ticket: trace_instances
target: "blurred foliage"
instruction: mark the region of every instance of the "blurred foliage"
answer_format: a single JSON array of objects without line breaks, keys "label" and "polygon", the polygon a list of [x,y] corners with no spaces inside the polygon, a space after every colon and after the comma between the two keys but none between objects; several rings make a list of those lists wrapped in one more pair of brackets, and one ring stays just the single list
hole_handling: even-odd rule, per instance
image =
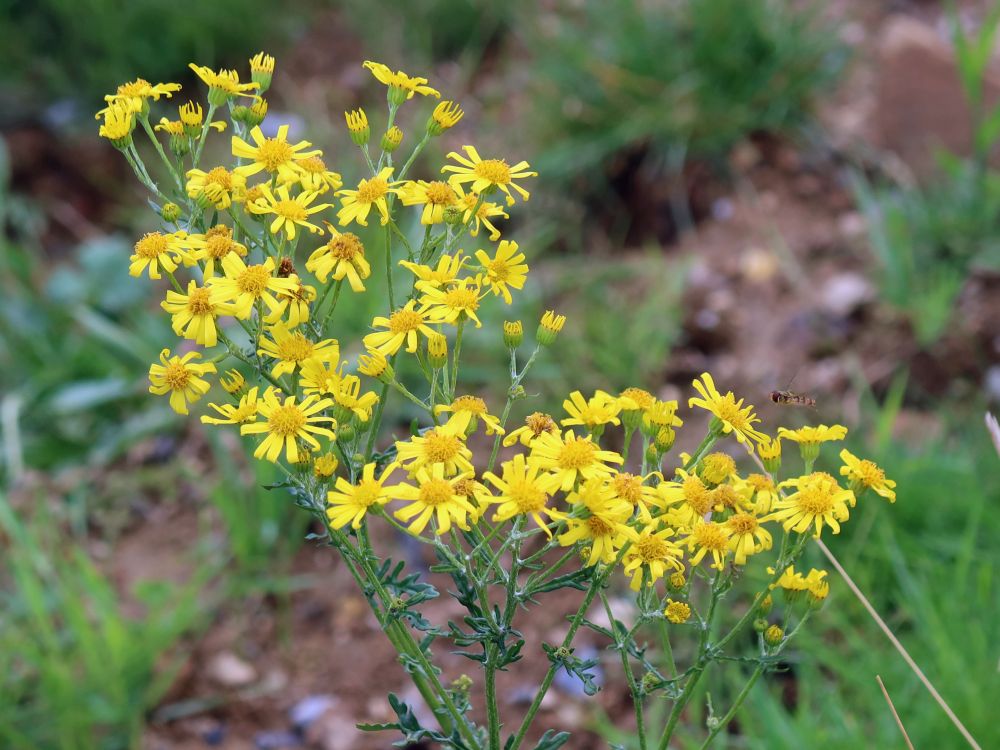
[{"label": "blurred foliage", "polygon": [[818,7],[778,0],[709,0],[662,3],[639,3],[628,0],[585,0],[571,3],[559,2],[550,23],[535,25],[529,44],[537,59],[535,124],[545,145],[537,165],[541,174],[568,179],[601,169],[614,154],[638,145],[649,149],[648,159],[667,161],[678,171],[686,158],[722,157],[736,142],[756,131],[786,132],[805,121],[817,95],[834,84],[845,58],[845,48],[839,43],[836,29],[818,18]]},{"label": "blurred foliage", "polygon": [[[514,23],[518,6],[535,5],[519,0],[499,3],[480,0],[414,0],[393,4],[391,12],[387,14],[385,5],[367,0],[343,0],[341,8],[352,31],[363,39],[366,57],[383,61],[395,68],[401,66],[413,74],[416,65],[443,61],[459,63],[474,67],[490,44],[503,38]],[[406,66],[401,60],[405,54]]]},{"label": "blurred foliage", "polygon": [[109,750],[138,746],[147,713],[163,698],[181,664],[175,649],[181,638],[194,632],[207,621],[203,587],[208,579],[205,568],[184,585],[158,581],[143,582],[131,593],[143,616],[128,615],[123,601],[108,578],[92,562],[86,549],[58,530],[45,514],[43,502],[30,520],[19,518],[0,494],[0,536],[5,537],[5,586],[0,593],[0,745],[10,749]]},{"label": "blurred foliage", "polygon": [[939,175],[925,187],[871,186],[862,176],[854,176],[854,190],[857,202],[866,217],[870,242],[878,264],[882,296],[911,320],[919,343],[929,346],[943,334],[951,320],[956,299],[970,273],[979,268],[1000,271],[1000,173],[990,167],[989,160],[1000,138],[1000,104],[990,108],[985,105],[986,74],[1000,23],[1000,4],[995,4],[976,32],[966,33],[952,14],[953,36],[961,83],[973,118],[971,157],[966,159],[944,153],[939,155]]},{"label": "blurred foliage", "polygon": [[171,80],[194,59],[216,66],[242,64],[248,56],[263,46],[274,52],[289,33],[291,24],[306,25],[310,3],[291,14],[281,5],[255,0],[214,0],[210,2],[166,2],[162,0],[131,0],[125,3],[114,0],[0,0],[0,83],[10,88],[15,96],[24,97],[23,107],[44,108],[60,97],[78,97],[89,114],[92,103],[120,83],[140,76],[154,82]]}]

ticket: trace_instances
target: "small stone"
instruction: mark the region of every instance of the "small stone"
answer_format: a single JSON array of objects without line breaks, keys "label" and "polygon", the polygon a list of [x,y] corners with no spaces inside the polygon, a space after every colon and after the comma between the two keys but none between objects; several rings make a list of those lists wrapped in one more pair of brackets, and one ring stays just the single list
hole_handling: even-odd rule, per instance
[{"label": "small stone", "polygon": [[260,732],[256,734],[254,739],[255,747],[259,750],[292,750],[296,748],[302,747],[302,741],[296,734],[286,731],[280,730],[278,731],[270,731]]},{"label": "small stone", "polygon": [[859,274],[852,272],[845,272],[833,276],[824,283],[820,291],[819,304],[826,311],[837,317],[846,317],[860,307],[874,298],[875,292],[870,282]]},{"label": "small stone", "polygon": [[298,702],[290,709],[289,716],[294,726],[300,729],[307,727],[323,715],[337,706],[338,702],[336,697],[326,694],[310,695]]},{"label": "small stone", "polygon": [[208,663],[206,673],[210,680],[221,686],[232,688],[245,686],[257,680],[257,673],[253,666],[231,652],[225,651],[215,655]]}]

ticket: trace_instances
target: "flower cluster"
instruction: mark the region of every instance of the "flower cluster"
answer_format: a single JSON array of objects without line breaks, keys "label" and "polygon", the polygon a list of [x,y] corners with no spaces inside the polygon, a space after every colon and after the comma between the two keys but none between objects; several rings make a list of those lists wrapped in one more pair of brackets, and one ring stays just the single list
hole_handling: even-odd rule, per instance
[{"label": "flower cluster", "polygon": [[[456,102],[440,101],[416,132],[416,143],[405,161],[394,156],[408,134],[397,116],[409,101],[441,96],[427,81],[370,61],[363,64],[386,89],[388,113],[383,134],[373,142],[371,120],[362,108],[345,113],[346,127],[366,169],[355,182],[329,166],[322,150],[269,119],[265,95],[274,74],[274,59],[262,53],[251,59],[249,81],[234,71],[190,66],[207,87],[204,106],[192,100],[152,127],[151,104],[179,92],[179,85],[135,80],[108,96],[99,133],[122,152],[156,205],[161,223],[136,241],[129,273],[170,283],[161,304],[181,340],[149,369],[150,388],[180,414],[208,395],[215,379],[223,395],[200,421],[233,428],[253,440],[253,457],[283,466],[299,501],[324,520],[329,538],[376,594],[371,603],[385,628],[411,661],[427,657],[398,620],[401,598],[386,589],[367,535],[369,523],[384,522],[433,546],[464,593],[478,631],[458,640],[483,645],[488,680],[503,666],[516,607],[565,579],[559,569],[573,561],[593,600],[612,571],[623,572],[647,616],[677,626],[698,618],[694,582],[711,581],[712,609],[738,570],[771,550],[768,585],[743,620],[762,613],[774,587],[821,602],[830,590],[822,570],[803,576],[792,568],[809,537],[839,531],[866,489],[894,502],[894,485],[875,464],[842,450],[840,477],[812,469],[825,442],[843,440],[848,430],[839,424],[765,433],[753,406],[729,391],[722,393],[708,372],[695,379],[687,408],[708,413],[708,432],[692,455],[670,456],[683,423],[677,401],[660,399],[640,388],[568,394],[559,415],[533,411],[513,428],[507,420],[526,395],[522,383],[539,354],[557,341],[567,319],[551,310],[541,315],[527,359],[523,321],[488,322],[488,305],[510,305],[529,277],[525,253],[496,226],[510,208],[528,199],[529,163],[484,156],[467,144],[421,180],[409,176],[425,146],[458,124],[464,113]],[[475,328],[501,339],[509,357],[510,384],[501,410],[460,386],[463,338]],[[380,309],[367,332],[350,335],[335,313],[344,292],[376,295]],[[403,400],[424,419],[406,439],[382,440],[389,397]],[[482,746],[462,713],[447,712],[451,694],[423,684],[422,694],[468,746]],[[132,137],[138,124],[147,134],[168,179],[155,181]],[[200,162],[209,134],[228,131],[229,158],[213,166]],[[782,440],[799,443],[804,471],[782,477]],[[763,623],[761,649],[772,655],[787,639],[781,628]],[[587,665],[571,660],[568,642],[551,657],[554,665],[583,671]],[[544,575],[528,564],[549,552],[562,556]],[[491,583],[506,593],[503,611],[488,602]],[[532,539],[542,545],[524,560],[519,552]],[[488,746],[500,747],[492,712]],[[366,244],[374,232],[382,235],[374,253]],[[726,449],[753,465],[746,471]],[[397,376],[404,363],[416,379]],[[513,585],[527,572],[523,590]]]}]

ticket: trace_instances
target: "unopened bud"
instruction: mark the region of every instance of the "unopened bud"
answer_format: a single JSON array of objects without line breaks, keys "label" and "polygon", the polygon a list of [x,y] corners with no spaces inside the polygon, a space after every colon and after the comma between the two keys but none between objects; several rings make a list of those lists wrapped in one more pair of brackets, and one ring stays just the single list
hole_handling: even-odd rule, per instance
[{"label": "unopened bud", "polygon": [[164,221],[171,223],[176,222],[181,217],[182,213],[181,209],[176,203],[168,202],[161,207],[161,216]]},{"label": "unopened bud", "polygon": [[394,125],[383,134],[381,141],[381,148],[387,153],[393,153],[399,146],[403,139],[403,134],[400,128]]},{"label": "unopened bud", "polygon": [[520,346],[523,340],[523,328],[522,321],[504,321],[503,326],[503,338],[505,346],[509,349],[515,349]]}]

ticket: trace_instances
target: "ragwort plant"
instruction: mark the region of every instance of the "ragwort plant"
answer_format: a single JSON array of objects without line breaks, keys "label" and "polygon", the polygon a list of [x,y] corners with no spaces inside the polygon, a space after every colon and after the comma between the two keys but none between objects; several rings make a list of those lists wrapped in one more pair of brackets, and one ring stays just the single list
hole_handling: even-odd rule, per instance
[{"label": "ragwort plant", "polygon": [[[365,175],[349,188],[309,142],[291,140],[288,125],[262,131],[274,61],[262,53],[251,60],[251,78],[191,65],[207,86],[207,111],[192,101],[154,126],[150,106],[181,87],[135,80],[108,97],[100,132],[120,150],[150,194],[160,225],[137,240],[129,272],[170,281],[162,303],[179,338],[149,370],[150,389],[183,415],[198,401],[210,401],[202,422],[236,428],[250,440],[254,457],[281,467],[284,489],[322,524],[322,539],[340,555],[437,723],[427,727],[409,705],[390,694],[397,721],[361,728],[399,732],[405,743],[431,739],[447,747],[519,750],[559,669],[579,678],[588,694],[596,693],[595,660],[577,656],[573,642],[582,627],[600,633],[617,653],[632,699],[640,748],[666,748],[706,670],[749,664],[750,677],[731,705],[707,727],[706,745],[728,726],[759,677],[775,667],[785,647],[829,594],[825,571],[795,569],[811,538],[839,530],[868,489],[894,502],[894,485],[875,464],[843,451],[839,477],[812,469],[822,444],[843,439],[847,428],[837,425],[764,433],[752,406],[717,386],[708,372],[695,379],[687,408],[709,412],[710,426],[694,453],[673,457],[679,406],[633,386],[616,395],[570,393],[556,417],[529,409],[525,383],[533,365],[562,331],[566,318],[550,310],[542,316],[527,353],[522,321],[483,322],[481,304],[491,294],[507,305],[524,285],[529,268],[517,242],[501,238],[498,221],[529,198],[530,165],[481,155],[471,144],[449,154],[440,180],[409,178],[427,142],[458,124],[464,112],[455,102],[441,101],[426,118],[398,120],[413,104],[441,96],[426,81],[369,61],[364,65],[387,89],[388,117],[374,140],[368,115],[359,109],[345,115]],[[466,613],[459,622],[432,623],[421,610],[438,590],[373,545],[371,527],[381,524],[412,536],[428,547]],[[502,336],[510,357],[506,401],[497,412],[461,386],[463,338],[479,334]],[[518,626],[521,613],[562,588],[584,592],[561,642],[527,645]],[[529,653],[544,655],[549,666],[524,716],[501,718],[495,678]],[[338,301],[346,295],[373,294],[373,277],[384,275],[384,314],[373,318],[355,367],[342,360],[353,332],[339,328]],[[445,684],[434,657],[442,641],[477,665],[485,710],[474,712],[470,677]],[[232,162],[218,166],[200,163],[207,137],[231,127]],[[637,606],[630,624],[613,606],[605,591],[623,574]],[[386,436],[385,424],[405,405],[423,416],[404,440]],[[133,141],[140,128],[150,140],[166,177],[157,183]],[[805,470],[782,473],[782,440],[799,443]],[[374,248],[350,230],[374,217],[382,230]],[[646,721],[646,704],[665,697],[671,709],[656,725]],[[551,750],[567,743],[569,733],[546,731],[535,747]],[[400,224],[406,211],[415,211],[423,232],[411,239]],[[744,471],[719,446],[741,449],[757,464]],[[416,141],[408,157],[397,158],[405,127]],[[420,375],[407,386],[397,374],[407,362]],[[393,281],[397,264],[411,275],[404,289]],[[590,620],[592,606],[606,610],[608,626]],[[609,448],[621,434],[623,451]],[[217,382],[221,399],[208,398]],[[784,607],[771,595],[781,589]]]}]

